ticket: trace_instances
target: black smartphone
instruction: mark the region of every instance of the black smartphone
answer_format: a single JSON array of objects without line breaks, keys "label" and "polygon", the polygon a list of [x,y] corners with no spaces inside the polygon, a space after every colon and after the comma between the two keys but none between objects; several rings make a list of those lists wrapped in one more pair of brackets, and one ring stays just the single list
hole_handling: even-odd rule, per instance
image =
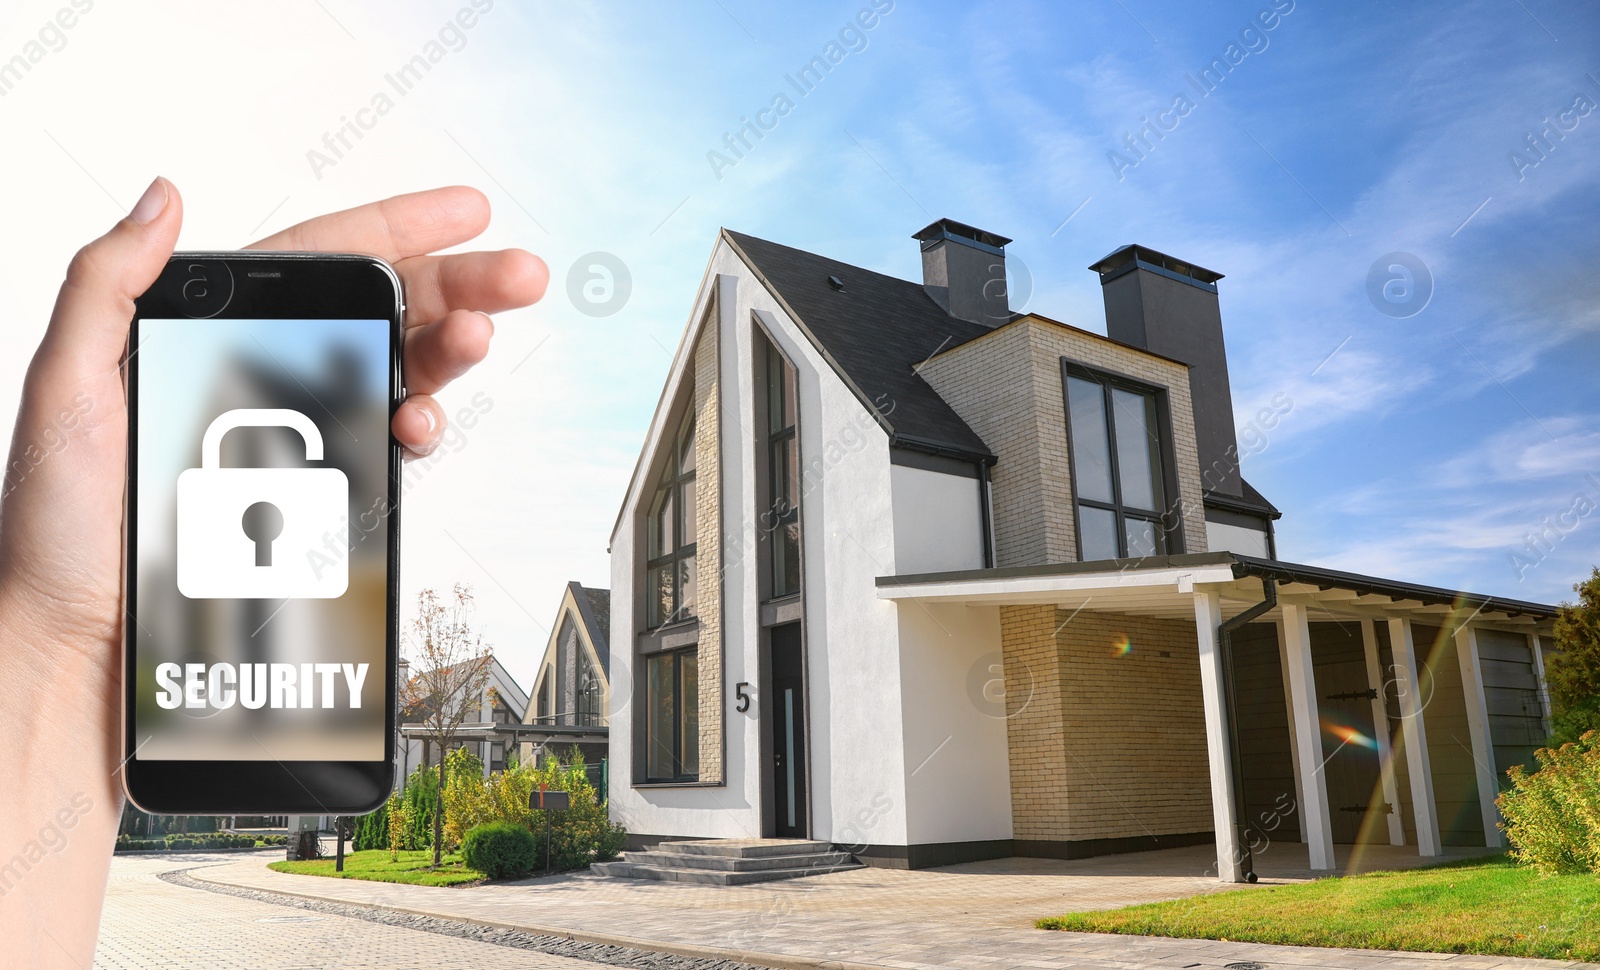
[{"label": "black smartphone", "polygon": [[393,783],[401,450],[390,432],[391,417],[404,395],[401,379],[403,292],[395,271],[379,258],[348,254],[221,252],[175,254],[151,289],[138,298],[124,362],[129,424],[124,548],[124,786],[130,801],[145,811],[164,814],[343,815],[371,811],[385,800]]}]

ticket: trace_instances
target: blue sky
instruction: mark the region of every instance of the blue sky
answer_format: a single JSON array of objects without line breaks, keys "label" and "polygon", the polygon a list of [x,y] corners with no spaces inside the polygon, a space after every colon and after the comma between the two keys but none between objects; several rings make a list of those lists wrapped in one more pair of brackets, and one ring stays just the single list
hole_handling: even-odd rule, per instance
[{"label": "blue sky", "polygon": [[[1281,392],[1295,403],[1244,474],[1282,509],[1279,554],[1293,560],[1536,600],[1560,600],[1600,557],[1600,516],[1573,513],[1578,496],[1600,507],[1600,283],[1592,269],[1600,248],[1600,114],[1570,115],[1577,95],[1600,104],[1600,16],[1590,6],[1538,0],[1395,4],[1278,3],[1272,29],[1240,36],[1272,2],[894,3],[867,31],[840,33],[871,1],[778,5],[726,0],[640,5],[494,5],[469,29],[439,33],[467,0],[374,7],[327,0],[285,6],[279,19],[171,2],[136,13],[100,2],[0,102],[0,127],[19,194],[8,203],[9,223],[33,228],[0,241],[0,284],[15,295],[19,322],[0,337],[0,380],[14,390],[47,316],[55,279],[74,249],[128,207],[155,172],[174,178],[189,203],[184,246],[231,246],[318,212],[428,185],[467,181],[486,190],[497,211],[485,245],[528,247],[551,263],[552,289],[542,306],[501,317],[492,360],[445,396],[452,409],[487,400],[491,409],[407,495],[406,588],[472,581],[501,656],[527,681],[566,578],[605,586],[608,531],[719,225],[914,279],[921,271],[911,232],[944,215],[1012,237],[1011,264],[1027,270],[1026,309],[1103,331],[1103,306],[1089,262],[1136,241],[1227,274],[1219,285],[1239,419]],[[1433,278],[1425,308],[1406,318],[1381,313],[1368,294],[1369,269],[1392,252],[1413,254]],[[626,265],[632,292],[616,314],[592,317],[567,293],[567,275],[597,251]],[[785,91],[794,107],[735,164],[714,166],[706,155]],[[0,16],[0,60],[24,49],[60,4],[26,0]],[[1194,104],[1135,166],[1107,160],[1182,93]],[[1520,178],[1507,155],[1563,111],[1576,126]],[[784,80],[833,41],[850,52],[804,97]],[[372,121],[351,149],[320,169],[309,154],[351,117]],[[1536,565],[1515,569],[1527,533],[1566,514],[1569,528]],[[446,53],[404,96],[386,78],[435,40]],[[1235,43],[1247,53],[1204,97],[1188,80]],[[388,111],[359,115],[386,91]]]}]

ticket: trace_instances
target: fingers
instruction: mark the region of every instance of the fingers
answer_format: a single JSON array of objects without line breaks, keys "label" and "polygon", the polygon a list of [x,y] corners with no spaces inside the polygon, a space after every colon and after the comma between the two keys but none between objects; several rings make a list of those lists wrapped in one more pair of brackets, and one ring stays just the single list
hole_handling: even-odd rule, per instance
[{"label": "fingers", "polygon": [[405,449],[407,458],[425,456],[437,447],[444,434],[446,417],[443,408],[430,394],[413,394],[397,409],[391,425],[392,433]]},{"label": "fingers", "polygon": [[407,330],[404,339],[404,370],[406,387],[410,393],[433,394],[483,360],[487,354],[494,327],[490,317],[478,311],[454,310],[437,322]]},{"label": "fingers", "polygon": [[404,282],[407,296],[408,322],[426,324],[440,319],[453,309],[468,308],[490,313],[522,307],[538,301],[544,294],[548,280],[548,269],[541,259],[519,248],[494,252],[473,252],[440,256],[421,256],[405,260],[396,267]]},{"label": "fingers", "polygon": [[375,255],[391,263],[463,243],[479,235],[489,223],[489,205],[482,193],[469,187],[455,186],[399,196],[308,220],[250,245],[250,249],[301,251],[352,252]]},{"label": "fingers", "polygon": [[37,391],[117,367],[127,338],[137,296],[154,283],[174,250],[182,220],[182,202],[175,187],[163,178],[155,179],[132,210],[105,235],[83,247],[71,261],[45,337],[32,367],[51,376],[33,382]]}]

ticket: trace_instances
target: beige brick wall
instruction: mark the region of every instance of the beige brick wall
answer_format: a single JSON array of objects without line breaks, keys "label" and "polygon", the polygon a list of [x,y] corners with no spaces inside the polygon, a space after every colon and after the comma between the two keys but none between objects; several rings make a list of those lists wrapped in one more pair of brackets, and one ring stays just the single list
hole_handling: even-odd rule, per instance
[{"label": "beige brick wall", "polygon": [[720,387],[718,377],[719,359],[717,333],[714,316],[695,347],[694,366],[697,534],[696,539],[698,639],[699,733],[699,778],[700,782],[721,783],[724,775],[722,593],[720,442]]},{"label": "beige brick wall", "polygon": [[[1005,662],[1014,837],[1019,840],[1070,841],[1204,832],[1213,829],[1197,645],[1194,623],[1079,611],[1076,616],[1049,606],[1013,606],[1000,609]],[[1124,636],[1132,647],[1124,656],[1118,648]]]},{"label": "beige brick wall", "polygon": [[1186,367],[1090,333],[1036,317],[1026,317],[926,361],[919,372],[998,456],[991,478],[998,566],[1034,565],[1078,560],[1060,359],[1064,357],[1088,366],[1126,376],[1167,389],[1186,552],[1207,551],[1193,413]]}]

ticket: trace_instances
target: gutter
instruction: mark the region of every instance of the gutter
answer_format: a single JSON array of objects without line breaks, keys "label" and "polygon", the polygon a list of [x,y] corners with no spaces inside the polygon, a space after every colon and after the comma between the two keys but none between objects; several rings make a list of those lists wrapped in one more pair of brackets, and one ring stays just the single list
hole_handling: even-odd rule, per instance
[{"label": "gutter", "polygon": [[1253,868],[1253,856],[1247,822],[1242,753],[1237,720],[1235,714],[1238,707],[1233,652],[1232,633],[1273,608],[1278,603],[1274,578],[1262,577],[1263,601],[1222,622],[1217,628],[1217,640],[1223,668],[1223,716],[1230,747],[1230,767],[1235,815],[1235,837],[1242,853],[1241,864],[1246,882],[1255,883],[1258,877]]}]

